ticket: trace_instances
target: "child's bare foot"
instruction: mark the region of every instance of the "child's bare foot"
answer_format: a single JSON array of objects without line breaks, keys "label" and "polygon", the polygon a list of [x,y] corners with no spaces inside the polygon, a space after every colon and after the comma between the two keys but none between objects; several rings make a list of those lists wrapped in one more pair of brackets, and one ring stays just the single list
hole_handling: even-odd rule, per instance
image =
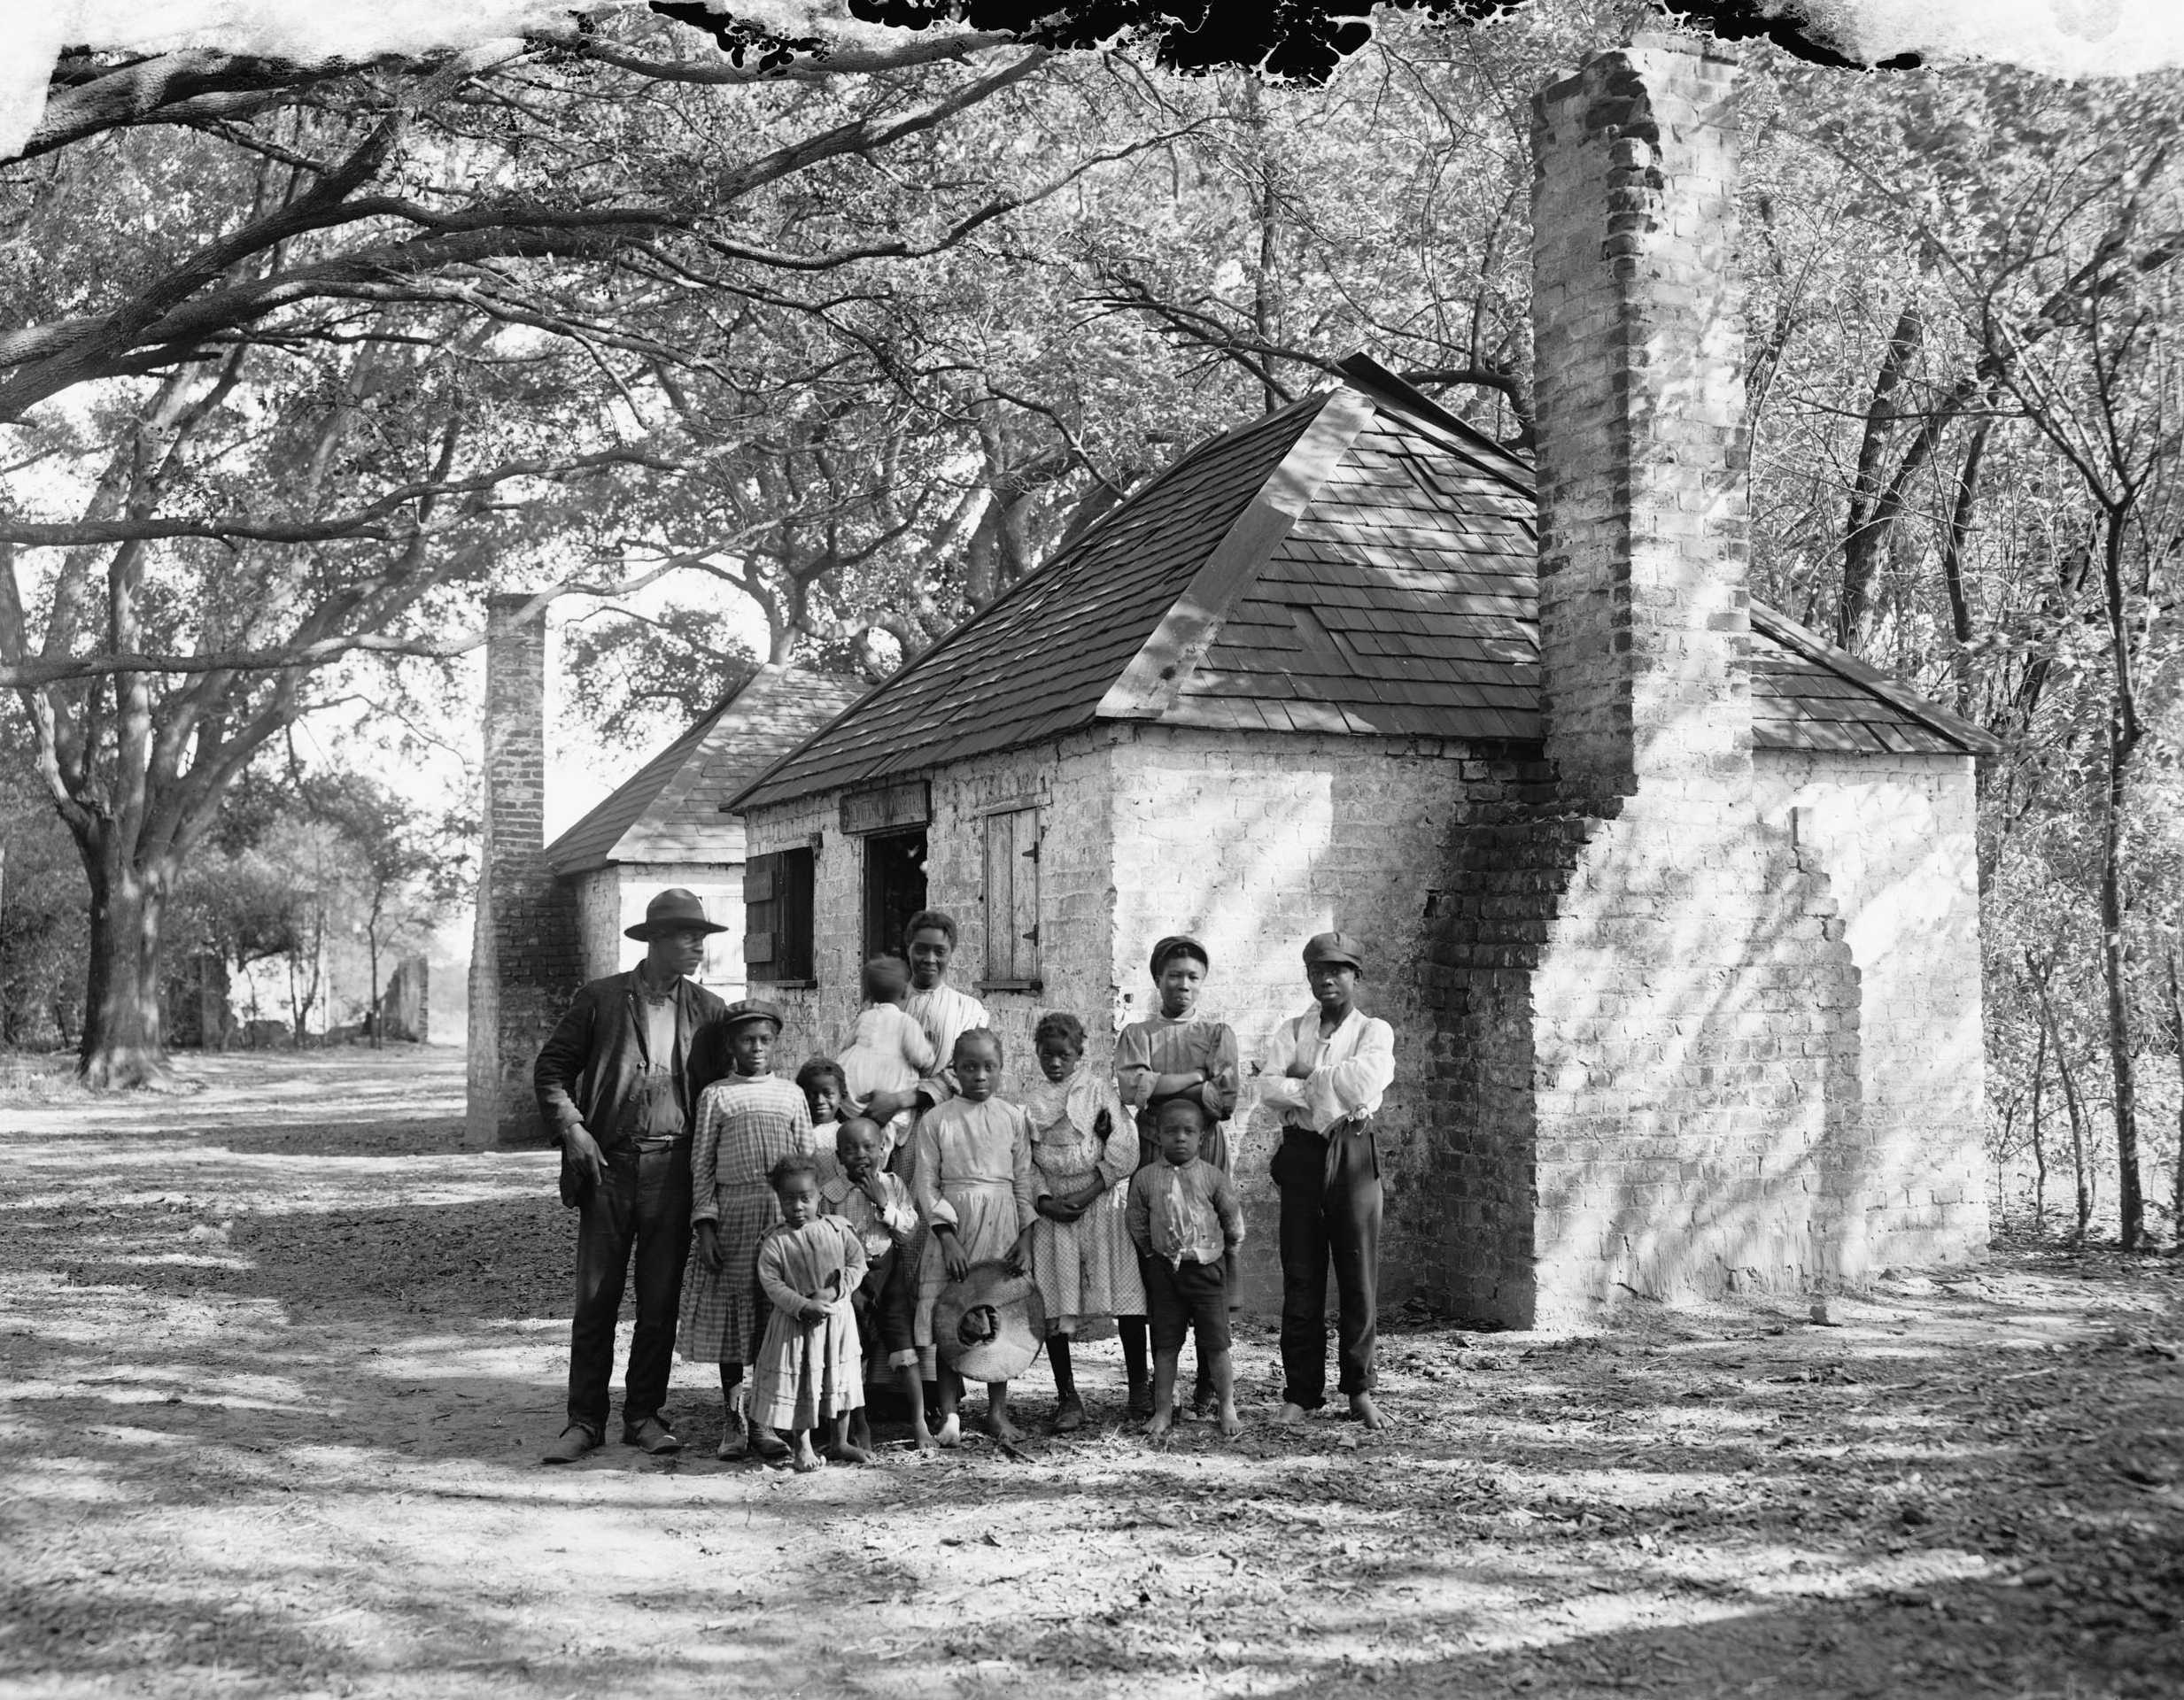
[{"label": "child's bare foot", "polygon": [[913,1425],[913,1439],[916,1449],[921,1453],[931,1453],[937,1449],[938,1443],[931,1428],[920,1419]]},{"label": "child's bare foot", "polygon": [[1158,1439],[1168,1433],[1173,1425],[1173,1408],[1165,1408],[1155,1411],[1142,1431],[1148,1439]]},{"label": "child's bare foot", "polygon": [[1361,1392],[1350,1396],[1350,1414],[1355,1419],[1359,1421],[1369,1430],[1378,1430],[1386,1427],[1386,1418],[1380,1414],[1370,1395]]},{"label": "child's bare foot", "polygon": [[1243,1424],[1237,1408],[1232,1397],[1220,1401],[1219,1408],[1220,1431],[1224,1437],[1234,1438],[1242,1431]]},{"label": "child's bare foot", "polygon": [[1021,1432],[1005,1415],[989,1414],[983,1426],[987,1433],[1000,1442],[1013,1444],[1022,1439]]},{"label": "child's bare foot", "polygon": [[825,1462],[814,1449],[807,1434],[800,1434],[793,1456],[793,1468],[798,1473],[809,1473],[823,1469]]},{"label": "child's bare foot", "polygon": [[853,1464],[864,1464],[873,1462],[871,1451],[853,1441],[847,1441],[829,1448],[825,1457],[833,1461]]},{"label": "child's bare foot", "polygon": [[1309,1420],[1309,1413],[1302,1407],[1293,1402],[1284,1402],[1275,1420],[1285,1426],[1302,1425]]},{"label": "child's bare foot", "polygon": [[868,1420],[864,1410],[861,1407],[851,1418],[848,1437],[849,1444],[868,1453],[872,1449],[872,1441]]},{"label": "child's bare foot", "polygon": [[951,1412],[942,1422],[933,1438],[938,1447],[952,1450],[960,1447],[962,1439],[960,1417]]}]

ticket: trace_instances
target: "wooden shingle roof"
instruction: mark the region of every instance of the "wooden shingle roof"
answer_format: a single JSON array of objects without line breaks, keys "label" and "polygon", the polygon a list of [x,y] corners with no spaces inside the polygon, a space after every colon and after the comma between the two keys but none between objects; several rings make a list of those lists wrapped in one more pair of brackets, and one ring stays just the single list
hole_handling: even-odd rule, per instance
[{"label": "wooden shingle roof", "polygon": [[545,859],[556,876],[570,876],[614,863],[732,862],[744,859],[742,824],[721,814],[718,800],[740,789],[853,705],[865,688],[861,684],[788,666],[761,666],[743,686],[686,730],[546,849]]},{"label": "wooden shingle roof", "polygon": [[[1343,386],[1226,433],[1188,452],[1033,574],[751,784],[726,806],[740,810],[920,772],[980,753],[1040,742],[1104,721],[1143,721],[1221,729],[1522,741],[1544,736],[1536,568],[1536,498],[1530,465],[1463,424],[1363,357],[1352,357]],[[1754,607],[1751,653],[1755,737],[1762,746],[1985,753],[1994,739],[1769,610]]]}]

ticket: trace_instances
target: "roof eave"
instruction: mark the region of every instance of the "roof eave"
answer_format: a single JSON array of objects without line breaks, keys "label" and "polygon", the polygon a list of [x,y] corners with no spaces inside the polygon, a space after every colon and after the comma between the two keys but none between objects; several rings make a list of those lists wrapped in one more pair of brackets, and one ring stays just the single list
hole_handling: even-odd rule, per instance
[{"label": "roof eave", "polygon": [[2008,746],[1989,731],[1927,699],[1896,679],[1854,656],[1771,607],[1754,600],[1749,607],[1753,626],[1772,640],[1870,692],[1975,757],[2000,754]]}]

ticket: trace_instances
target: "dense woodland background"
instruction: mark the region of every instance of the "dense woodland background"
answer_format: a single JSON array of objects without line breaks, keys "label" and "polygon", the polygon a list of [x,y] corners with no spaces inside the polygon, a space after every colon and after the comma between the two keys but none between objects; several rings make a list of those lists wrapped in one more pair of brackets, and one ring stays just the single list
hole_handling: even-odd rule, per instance
[{"label": "dense woodland background", "polygon": [[[464,663],[489,587],[567,599],[565,665],[582,715],[635,758],[770,658],[879,676],[999,592],[1186,444],[1308,390],[1361,344],[1508,443],[1530,435],[1529,95],[1546,76],[1629,28],[1632,4],[1544,0],[1484,26],[1393,15],[1321,84],[1166,70],[1152,43],[1057,52],[994,35],[825,27],[833,50],[726,36],[628,12],[576,15],[559,35],[473,52],[308,73],[209,56],[64,58],[44,126],[0,180],[0,1042],[78,1044],[93,1085],[160,1078],[159,981],[184,950],[288,963],[291,995],[328,933],[422,927],[459,894],[468,796],[422,794],[404,765],[473,741]],[[1746,45],[1744,261],[1754,427],[1754,593],[1994,730],[2009,748],[1983,771],[1980,842],[1995,1181],[2004,1212],[2053,1231],[2172,1234],[2180,1166],[2180,502],[2184,77],[2068,85],[1991,66],[1858,73]],[[730,638],[739,604],[763,618],[764,654]]]}]

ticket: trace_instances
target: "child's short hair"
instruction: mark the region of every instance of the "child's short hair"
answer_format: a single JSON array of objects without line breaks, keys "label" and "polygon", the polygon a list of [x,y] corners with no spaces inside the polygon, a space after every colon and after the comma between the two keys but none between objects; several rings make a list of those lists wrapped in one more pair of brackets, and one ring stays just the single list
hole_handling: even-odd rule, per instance
[{"label": "child's short hair", "polygon": [[825,1082],[832,1082],[837,1100],[847,1100],[848,1093],[845,1073],[839,1064],[829,1057],[818,1056],[808,1060],[800,1069],[795,1077],[795,1086],[808,1096],[816,1086]]},{"label": "child's short hair", "polygon": [[1085,1047],[1085,1030],[1080,1019],[1066,1011],[1049,1011],[1042,1016],[1034,1028],[1034,1038],[1035,1050],[1051,1038],[1065,1040],[1076,1054],[1081,1055]]},{"label": "child's short hair", "polygon": [[930,908],[921,910],[910,917],[904,929],[903,937],[906,944],[919,932],[927,930],[938,930],[945,935],[952,949],[958,941],[958,928],[954,917],[944,910]]},{"label": "child's short hair", "polygon": [[872,1002],[893,1002],[901,999],[910,987],[910,975],[907,964],[900,956],[883,953],[867,961],[862,969],[862,992],[866,1001]]},{"label": "child's short hair", "polygon": [[853,1116],[843,1118],[836,1124],[836,1147],[838,1153],[846,1140],[854,1133],[862,1133],[869,1136],[884,1147],[887,1138],[885,1129],[867,1117]]},{"label": "child's short hair", "polygon": [[957,1036],[951,1055],[951,1062],[959,1055],[967,1043],[980,1042],[991,1047],[997,1063],[1006,1060],[1002,1040],[999,1034],[992,1029],[981,1027],[965,1031]]},{"label": "child's short hair", "polygon": [[1179,1106],[1189,1111],[1197,1130],[1202,1135],[1211,1124],[1211,1117],[1204,1105],[1196,1098],[1180,1095],[1163,1100],[1158,1108],[1155,1124],[1156,1129],[1165,1122],[1168,1112]]},{"label": "child's short hair", "polygon": [[809,1177],[816,1184],[818,1175],[818,1165],[812,1156],[800,1153],[789,1153],[776,1161],[768,1172],[769,1186],[778,1194],[793,1179],[800,1176]]}]

